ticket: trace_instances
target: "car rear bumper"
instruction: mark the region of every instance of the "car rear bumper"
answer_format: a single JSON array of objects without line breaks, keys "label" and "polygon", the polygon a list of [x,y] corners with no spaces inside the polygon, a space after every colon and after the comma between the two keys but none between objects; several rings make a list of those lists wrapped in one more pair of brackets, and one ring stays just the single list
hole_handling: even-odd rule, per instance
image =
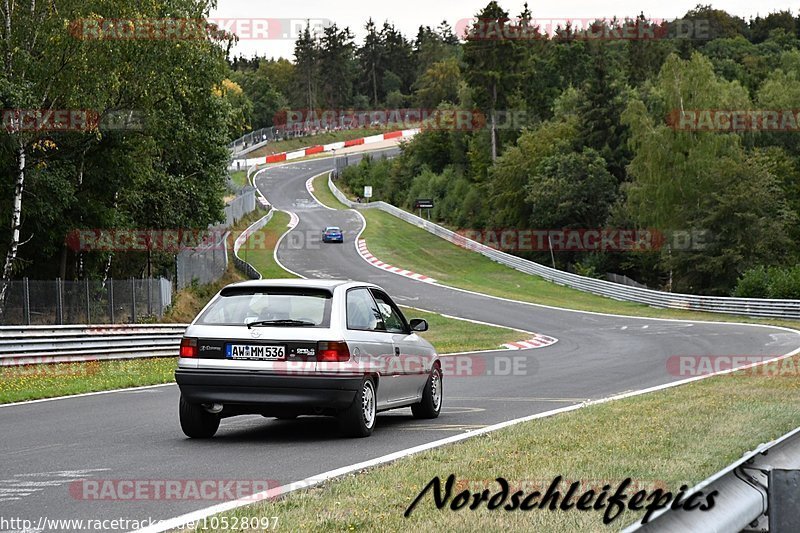
[{"label": "car rear bumper", "polygon": [[314,412],[320,409],[339,410],[348,407],[354,399],[363,379],[361,376],[292,376],[264,374],[253,372],[189,369],[178,369],[175,373],[176,381],[184,398],[191,403],[218,403],[235,408],[248,412],[271,413],[301,413]]}]

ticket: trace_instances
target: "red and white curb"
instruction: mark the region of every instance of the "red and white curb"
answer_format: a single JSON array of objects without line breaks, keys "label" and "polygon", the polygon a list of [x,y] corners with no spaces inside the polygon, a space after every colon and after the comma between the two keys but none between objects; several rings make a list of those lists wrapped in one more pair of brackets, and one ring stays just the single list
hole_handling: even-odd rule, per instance
[{"label": "red and white curb", "polygon": [[528,340],[507,343],[502,346],[510,350],[520,350],[538,348],[549,346],[556,343],[558,339],[545,335],[537,334]]},{"label": "red and white curb", "polygon": [[394,131],[362,138],[345,141],[336,142],[324,145],[317,145],[291,152],[283,152],[266,156],[265,163],[273,163],[293,160],[312,155],[353,146],[366,145],[381,142],[386,140],[411,137],[418,133],[420,129],[410,129],[408,130]]},{"label": "red and white curb", "polygon": [[416,280],[434,284],[436,280],[430,277],[404,269],[390,265],[381,261],[369,252],[367,248],[366,241],[363,239],[359,239],[357,245],[358,252],[364,260],[376,267],[384,270]]}]

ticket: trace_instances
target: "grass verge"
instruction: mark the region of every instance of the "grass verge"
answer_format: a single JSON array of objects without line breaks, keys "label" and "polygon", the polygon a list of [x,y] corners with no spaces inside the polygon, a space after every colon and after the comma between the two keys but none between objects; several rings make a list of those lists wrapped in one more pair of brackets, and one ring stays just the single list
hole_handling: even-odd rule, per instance
[{"label": "grass verge", "polygon": [[[728,322],[746,322],[776,325],[800,330],[800,321],[752,318],[740,316],[673,309],[661,309],[630,302],[624,302],[573,289],[549,282],[540,277],[526,274],[495,262],[480,254],[463,249],[422,229],[407,223],[383,211],[372,209],[360,211],[368,222],[362,237],[366,239],[370,252],[381,260],[391,264],[430,276],[443,284],[496,296],[534,303],[579,310],[645,317]],[[324,188],[332,197],[326,181],[315,185],[315,196],[320,188]],[[333,196],[333,207],[342,205]]]},{"label": "grass verge", "polygon": [[235,184],[240,187],[245,187],[247,180],[247,170],[239,170],[230,173],[231,181]]},{"label": "grass verge", "polygon": [[7,403],[131,387],[173,382],[173,374],[176,364],[176,358],[160,358],[100,361],[0,367],[0,403]]},{"label": "grass verge", "polygon": [[286,232],[290,217],[288,213],[276,210],[271,219],[262,229],[254,233],[243,245],[240,249],[239,256],[258,270],[264,279],[287,278],[292,278],[296,277],[279,266],[274,260],[274,249],[281,236]]},{"label": "grass verge", "polygon": [[335,209],[340,209],[347,208],[332,193],[328,185],[328,179],[329,173],[326,172],[314,178],[312,182],[313,189],[313,193],[319,202],[328,207]]},{"label": "grass verge", "polygon": [[[655,393],[593,406],[553,417],[536,420],[423,453],[369,470],[369,475],[355,474],[270,502],[263,502],[225,514],[242,518],[279,516],[280,529],[326,531],[616,531],[643,515],[627,510],[609,525],[602,524],[603,510],[583,512],[576,510],[488,511],[484,503],[477,511],[437,509],[429,492],[407,519],[402,514],[434,475],[443,480],[455,473],[457,481],[452,496],[464,489],[479,492],[485,488],[493,494],[500,490],[495,478],[504,477],[514,489],[543,492],[557,475],[563,476],[561,495],[573,481],[581,481],[579,494],[592,487],[597,491],[605,484],[611,484],[613,491],[628,476],[638,488],[626,491],[629,497],[640,488],[651,492],[658,487],[675,492],[682,484],[693,485],[740,457],[743,453],[796,427],[800,419],[800,384],[795,373],[770,377],[749,370],[712,378]],[[800,358],[786,361],[785,368],[797,368]]]}]

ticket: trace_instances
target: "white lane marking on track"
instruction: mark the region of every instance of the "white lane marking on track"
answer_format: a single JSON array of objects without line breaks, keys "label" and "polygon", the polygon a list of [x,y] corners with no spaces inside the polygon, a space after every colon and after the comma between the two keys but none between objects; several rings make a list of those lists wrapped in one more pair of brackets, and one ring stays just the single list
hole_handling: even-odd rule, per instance
[{"label": "white lane marking on track", "polygon": [[314,201],[320,206],[324,208],[332,211],[336,211],[337,209],[328,206],[321,202],[314,194],[313,181],[318,177],[325,174],[329,174],[333,171],[326,171],[309,178],[306,182],[306,188],[308,192]]},{"label": "white lane marking on track", "polygon": [[85,393],[63,396],[24,401],[11,403],[0,404],[0,408],[39,403],[75,398],[77,398],[114,393],[126,392],[130,391],[163,387],[174,385],[175,382],[162,384],[116,389]]},{"label": "white lane marking on track", "polygon": [[385,263],[377,258],[368,250],[366,242],[364,239],[358,238],[356,242],[356,249],[359,255],[367,262],[372,265],[385,271],[389,272],[409,278],[428,283],[437,283],[434,278]]},{"label": "white lane marking on track", "polygon": [[[88,478],[99,472],[109,471],[109,468],[96,468],[94,469],[68,470],[19,474],[15,475],[10,479],[0,480],[0,501],[11,501],[23,499],[36,494],[50,487],[59,487],[72,482]],[[38,479],[34,481],[29,478]]]}]

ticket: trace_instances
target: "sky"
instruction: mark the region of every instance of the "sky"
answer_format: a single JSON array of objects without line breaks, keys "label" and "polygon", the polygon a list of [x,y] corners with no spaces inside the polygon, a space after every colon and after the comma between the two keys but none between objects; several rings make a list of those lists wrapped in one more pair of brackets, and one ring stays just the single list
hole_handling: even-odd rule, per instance
[{"label": "sky", "polygon": [[[390,1],[342,0],[301,0],[289,1],[219,0],[217,8],[211,14],[211,19],[221,19],[242,37],[234,51],[234,55],[278,57],[293,59],[294,40],[300,27],[304,27],[307,18],[313,25],[334,22],[340,27],[349,26],[360,43],[364,33],[363,25],[371,17],[380,25],[386,20],[390,21],[410,39],[414,38],[420,25],[436,26],[444,19],[453,27],[472,17],[487,4],[489,0],[398,0]],[[535,19],[546,21],[569,19],[580,20],[585,19],[634,17],[641,12],[652,19],[673,19],[683,15],[699,3],[711,3],[711,0],[673,0],[669,2],[650,0],[639,1],[623,0],[608,2],[565,0],[561,2],[528,2]],[[775,11],[788,9],[797,14],[800,3],[771,0],[726,0],[712,3],[713,7],[747,19]],[[500,5],[514,17],[521,12],[524,0],[507,1],[499,0]]]}]

